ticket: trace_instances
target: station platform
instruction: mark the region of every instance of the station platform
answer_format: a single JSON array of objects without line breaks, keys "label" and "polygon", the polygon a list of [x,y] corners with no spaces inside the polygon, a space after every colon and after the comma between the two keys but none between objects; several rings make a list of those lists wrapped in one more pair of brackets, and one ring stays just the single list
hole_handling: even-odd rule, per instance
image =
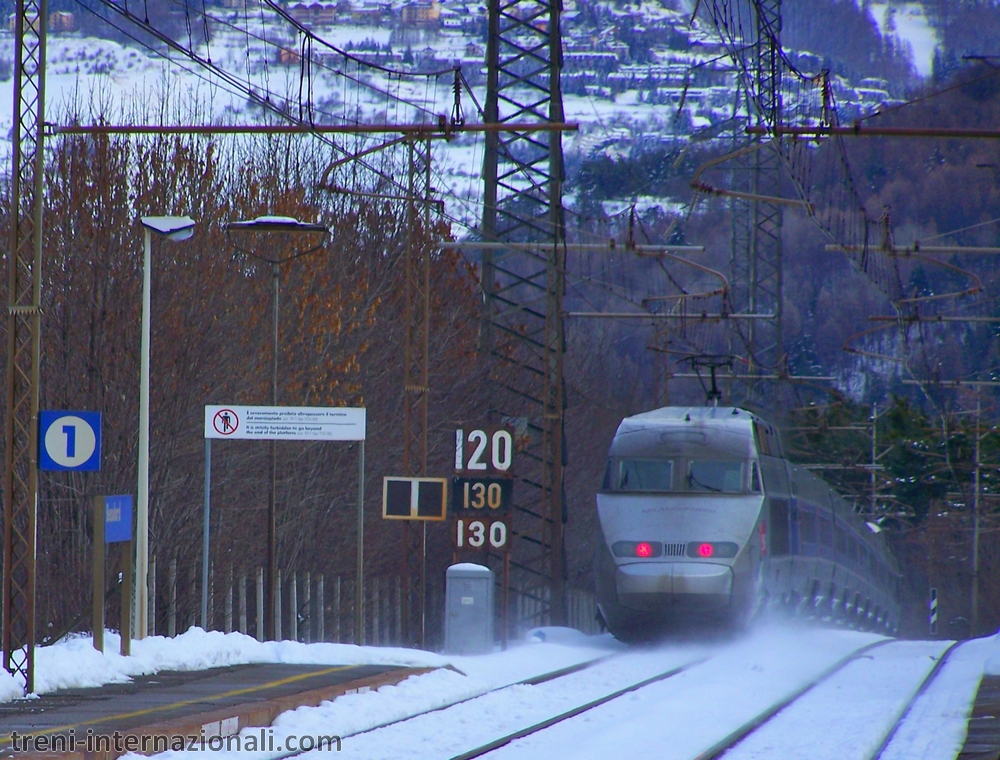
[{"label": "station platform", "polygon": [[1000,676],[985,675],[980,682],[968,727],[966,739],[962,750],[956,760],[998,760],[1000,756],[1000,696]]},{"label": "station platform", "polygon": [[245,727],[269,727],[279,713],[302,706],[314,706],[343,694],[365,692],[429,670],[370,665],[331,666],[275,664],[251,664],[197,671],[165,672],[134,678],[132,682],[95,688],[64,690],[32,699],[0,704],[0,756],[16,756],[20,758],[60,758],[64,760],[115,760],[129,750],[147,754],[169,747],[181,737],[209,738],[235,734]]}]

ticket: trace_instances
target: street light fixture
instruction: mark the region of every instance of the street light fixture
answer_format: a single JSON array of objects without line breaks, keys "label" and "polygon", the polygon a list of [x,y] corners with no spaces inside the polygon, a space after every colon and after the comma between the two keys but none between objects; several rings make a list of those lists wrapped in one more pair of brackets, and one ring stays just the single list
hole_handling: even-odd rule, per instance
[{"label": "street light fixture", "polygon": [[[271,403],[276,406],[278,401],[279,280],[280,265],[319,251],[323,246],[330,232],[326,225],[302,222],[289,216],[263,215],[251,220],[245,220],[228,223],[223,228],[228,232],[322,234],[322,238],[318,244],[308,249],[283,258],[273,259],[252,251],[237,247],[238,250],[270,265],[272,278],[272,380]],[[268,510],[268,531],[267,564],[265,591],[265,636],[269,641],[275,638],[277,610],[275,606],[276,556],[276,441],[270,440],[269,454],[270,464]],[[203,553],[202,613],[203,627],[207,627],[208,552],[206,547]],[[207,533],[207,515],[205,523]]]},{"label": "street light fixture", "polygon": [[144,229],[144,243],[140,359],[140,375],[138,477],[136,521],[136,580],[133,599],[135,614],[132,627],[134,639],[144,639],[147,631],[148,603],[148,509],[149,401],[151,244],[152,232],[176,242],[188,239],[193,235],[195,221],[187,216],[144,216],[139,219]]}]

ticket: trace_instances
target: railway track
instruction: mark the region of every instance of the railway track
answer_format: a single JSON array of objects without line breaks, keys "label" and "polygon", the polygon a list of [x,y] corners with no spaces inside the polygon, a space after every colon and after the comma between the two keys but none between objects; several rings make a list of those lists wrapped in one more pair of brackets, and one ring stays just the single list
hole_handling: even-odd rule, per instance
[{"label": "railway track", "polygon": [[[422,711],[410,716],[366,731],[343,735],[344,742],[341,756],[370,758],[381,757],[397,757],[394,750],[384,750],[395,743],[388,733],[425,733],[427,721],[442,721],[441,738],[446,740],[449,725],[473,723],[476,717],[501,712],[513,702],[521,705],[528,711],[545,714],[549,725],[560,722],[631,692],[670,678],[708,660],[703,647],[681,647],[668,651],[629,651],[525,680],[433,710]],[[413,757],[475,757],[518,738],[519,728],[489,740],[489,747],[470,750],[424,748],[413,752]],[[580,699],[562,698],[566,708],[553,715],[552,708],[560,706],[558,695],[574,692]],[[477,743],[465,741],[464,747],[477,747]],[[460,736],[453,744],[463,745],[463,740]],[[532,723],[533,730],[540,730],[539,725]]]},{"label": "railway track", "polygon": [[[824,688],[834,688],[841,685],[833,683],[839,675],[844,682],[851,677],[847,672],[851,666],[865,658],[876,660],[870,655],[872,651],[932,643],[885,641],[869,646],[846,658],[783,700],[729,734],[699,756],[695,760],[715,760],[720,757],[729,760],[739,760],[761,756],[761,751],[775,751],[775,736],[762,736],[770,728],[772,734],[790,733],[796,726],[808,721],[807,708],[792,712],[806,699]],[[946,646],[942,643],[943,652],[939,653],[930,669],[918,677],[915,687],[903,685],[903,703],[897,710],[884,714],[873,716],[871,730],[865,736],[856,723],[853,736],[840,734],[838,751],[843,758],[856,757],[860,760],[878,760],[915,703],[937,675],[956,646],[956,641]],[[873,735],[878,742],[874,749],[857,745],[872,740]],[[839,699],[844,702],[852,697],[848,694],[840,694]],[[822,751],[814,745],[809,751],[822,755]],[[852,738],[857,740],[854,746],[845,746]],[[783,717],[786,726],[776,725]],[[814,741],[821,741],[823,737],[816,737]],[[792,750],[786,747],[778,752]],[[883,725],[874,725],[880,720]]]},{"label": "railway track", "polygon": [[[418,709],[403,716],[370,726],[358,731],[342,733],[341,740],[380,731],[400,725],[416,718],[433,715],[480,698],[488,694],[518,687],[536,686],[568,676],[594,667],[614,658],[615,653],[566,666],[539,674],[526,677],[513,682],[496,687],[488,691],[475,694],[426,709]],[[298,758],[310,754],[310,751],[283,751],[267,755],[272,760],[284,760],[290,758]],[[462,672],[448,666],[455,672]]]},{"label": "railway track", "polygon": [[690,663],[672,668],[639,682],[622,688],[565,711],[560,714],[513,732],[473,749],[455,756],[450,760],[473,760],[509,744],[513,741],[538,732],[607,703],[622,696],[679,674],[699,664],[705,660],[697,660]]},{"label": "railway track", "polygon": [[[884,640],[866,645],[836,660],[805,682],[797,685],[699,752],[685,754],[681,747],[676,753],[667,747],[659,756],[706,760],[718,758],[811,757],[808,747],[801,752],[785,753],[763,734],[782,722],[795,725],[796,716],[788,714],[811,695],[816,696],[822,689],[839,689],[838,679],[850,681],[853,669],[860,666],[894,668],[893,655],[919,658],[926,654],[928,662],[926,673],[917,669],[906,683],[892,684],[894,699],[879,716],[883,724],[874,728],[876,734],[873,741],[871,731],[867,734],[868,747],[845,747],[844,733],[829,732],[841,746],[836,757],[856,757],[860,760],[878,760],[916,701],[938,674],[954,648],[954,644]],[[579,704],[556,714],[526,725],[459,753],[433,756],[449,757],[453,760],[471,760],[482,757],[552,756],[553,746],[566,746],[559,740],[538,744],[518,744],[520,740],[536,739],[563,726],[566,732],[572,730],[565,724],[622,699],[629,693],[639,694],[682,674],[696,679],[707,658],[685,664]],[[577,731],[593,736],[604,720],[594,713],[587,728],[576,721]],[[605,749],[598,747],[585,756],[601,756]],[[565,747],[568,756],[577,756],[572,747]],[[763,735],[765,739],[755,747],[753,741]],[[908,650],[924,648],[915,654]],[[623,748],[623,754],[631,754]]]},{"label": "railway track", "polygon": [[[700,660],[653,677],[566,711],[561,714],[536,723],[455,756],[449,760],[473,760],[484,756],[519,739],[534,735],[564,721],[575,717],[625,695],[684,672],[704,662]],[[872,643],[840,659],[809,682],[723,738],[707,751],[697,756],[696,760],[713,760],[721,755],[802,695],[869,651],[891,643],[887,640]]]},{"label": "railway track", "polygon": [[[900,658],[927,658],[927,668],[909,667],[909,677],[887,685],[893,699],[879,712],[882,724],[868,731],[865,748],[843,746],[837,757],[877,760],[917,700],[941,670],[955,646],[943,643],[882,640],[858,647],[857,643],[817,656],[796,655],[779,671],[753,662],[753,647],[683,648],[625,652],[553,671],[433,708],[415,710],[410,714],[355,733],[344,733],[342,756],[368,759],[409,757],[466,760],[483,757],[609,757],[599,739],[612,735],[630,720],[641,722],[645,715],[677,726],[662,726],[669,736],[693,725],[692,735],[671,746],[651,737],[660,757],[696,760],[813,756],[780,749],[782,730],[800,725],[803,717],[822,709],[823,693],[828,699],[860,672],[892,672]],[[742,665],[760,681],[760,688],[750,688],[759,699],[740,712],[722,694],[720,676]],[[713,688],[721,693],[717,705],[703,699]],[[644,744],[635,731],[620,736]],[[781,663],[782,657],[771,652],[771,662]],[[814,647],[820,650],[830,642],[818,641]],[[711,725],[713,733],[697,732]],[[687,701],[688,710],[676,709]]]}]

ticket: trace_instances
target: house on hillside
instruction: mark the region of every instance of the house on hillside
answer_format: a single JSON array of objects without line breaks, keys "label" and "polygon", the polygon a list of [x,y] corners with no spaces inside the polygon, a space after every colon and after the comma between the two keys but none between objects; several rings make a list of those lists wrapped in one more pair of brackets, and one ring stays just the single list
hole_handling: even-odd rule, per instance
[{"label": "house on hillside", "polygon": [[441,13],[441,6],[438,0],[417,0],[403,6],[401,10],[401,23],[405,26],[432,27],[438,26]]},{"label": "house on hillside", "polygon": [[322,0],[312,0],[311,2],[307,1],[291,3],[288,7],[289,15],[297,22],[306,26],[328,26],[336,23],[338,7],[336,3]]},{"label": "house on hillside", "polygon": [[376,26],[380,24],[385,13],[384,7],[379,4],[371,4],[365,3],[352,6],[351,15],[352,22],[359,25],[367,25]]},{"label": "house on hillside", "polygon": [[57,11],[49,14],[49,21],[48,25],[49,31],[56,33],[75,32],[77,28],[77,21],[73,12]]},{"label": "house on hillside", "polygon": [[276,58],[278,63],[286,65],[299,65],[301,58],[297,51],[285,48],[279,48]]}]

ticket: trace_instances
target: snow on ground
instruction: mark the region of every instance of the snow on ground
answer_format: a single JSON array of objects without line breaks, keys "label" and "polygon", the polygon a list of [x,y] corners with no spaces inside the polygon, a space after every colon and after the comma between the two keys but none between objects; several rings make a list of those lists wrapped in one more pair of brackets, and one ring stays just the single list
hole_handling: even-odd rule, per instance
[{"label": "snow on ground", "polygon": [[790,625],[762,624],[745,637],[722,649],[703,664],[556,725],[545,732],[516,741],[489,755],[496,758],[538,758],[571,757],[577,760],[640,756],[655,746],[657,758],[686,760],[695,757],[774,703],[797,690],[845,656],[883,637],[874,634]]},{"label": "snow on ground", "polygon": [[769,758],[809,758],[813,760],[846,760],[871,758],[902,714],[910,699],[947,649],[950,642],[934,641],[901,641],[887,644],[852,662],[827,681],[814,688],[724,755],[725,760],[765,760]]},{"label": "snow on ground", "polygon": [[[594,638],[582,637],[583,641],[542,643],[536,640],[517,648],[487,656],[446,656],[415,649],[324,643],[305,644],[291,641],[263,642],[239,633],[206,632],[196,627],[174,638],[155,636],[132,642],[132,656],[119,656],[120,640],[117,633],[106,631],[104,654],[95,651],[90,635],[73,637],[51,646],[36,648],[35,683],[38,695],[66,688],[92,687],[129,681],[131,677],[170,670],[187,671],[254,663],[273,663],[335,665],[369,664],[424,668],[453,667],[462,672],[452,674],[477,683],[483,690],[605,655],[617,645],[610,637]],[[21,695],[23,687],[4,671],[0,671],[0,700],[7,701]]]},{"label": "snow on ground", "polygon": [[[638,649],[563,678],[535,685],[519,685],[493,692],[438,713],[423,715],[391,727],[354,736],[344,741],[341,757],[362,760],[400,760],[404,758],[449,758],[570,710],[582,704],[707,656],[717,647],[691,643],[647,650]],[[326,725],[340,727],[344,722],[334,705],[324,715],[330,719]],[[318,751],[305,756],[304,760],[322,760]],[[320,723],[311,721],[314,729]]]},{"label": "snow on ground", "polygon": [[939,43],[936,32],[929,22],[922,3],[909,3],[899,4],[882,2],[870,4],[871,13],[879,24],[883,34],[891,34],[910,45],[916,70],[921,77],[928,77],[932,73],[934,53]]},{"label": "snow on ground", "polygon": [[927,690],[916,702],[883,754],[880,760],[935,760],[954,757],[960,752],[966,736],[966,726],[972,710],[980,680],[984,672],[993,673],[1000,662],[1000,635],[964,642],[954,651]]},{"label": "snow on ground", "polygon": [[[601,758],[640,754],[655,746],[659,757],[693,757],[848,654],[882,638],[874,634],[768,623],[741,637],[679,640],[648,647],[627,648],[606,635],[590,637],[567,629],[539,629],[507,650],[481,656],[449,656],[401,648],[285,642],[261,643],[247,636],[192,629],[174,639],[155,637],[133,642],[133,656],[119,657],[117,636],[109,631],[105,655],[94,651],[89,637],[77,637],[37,650],[36,677],[39,692],[125,681],[131,676],[166,670],[192,670],[245,663],[376,664],[437,668],[369,693],[345,695],[316,707],[304,707],[279,715],[271,731],[275,748],[267,752],[223,752],[234,760],[271,760],[288,755],[287,737],[340,735],[347,758],[447,758],[669,669],[694,663],[688,670],[495,751],[489,756],[551,760],[558,757]],[[865,755],[877,745],[949,643],[899,641],[877,647],[775,717],[765,728],[726,755],[731,760],[771,757],[841,758]],[[967,642],[957,647],[926,692],[916,701],[882,757],[886,760],[950,759],[959,752],[982,673],[1000,672],[1000,635]],[[533,686],[517,683],[573,664],[598,661],[587,669]],[[9,700],[21,692],[13,678],[0,671],[0,699]],[[196,760],[173,752],[160,760]],[[317,753],[307,753],[307,760],[322,760]],[[405,720],[433,708],[433,713]]]}]

